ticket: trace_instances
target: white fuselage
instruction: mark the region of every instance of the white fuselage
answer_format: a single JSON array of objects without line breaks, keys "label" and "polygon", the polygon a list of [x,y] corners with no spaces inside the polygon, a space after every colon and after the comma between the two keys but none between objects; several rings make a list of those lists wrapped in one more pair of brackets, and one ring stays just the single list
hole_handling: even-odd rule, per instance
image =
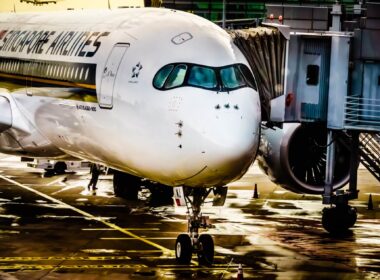
[{"label": "white fuselage", "polygon": [[161,9],[132,9],[134,10],[74,11],[44,14],[0,14],[0,96],[9,100],[12,116],[12,126],[0,134],[0,151],[30,157],[60,157],[69,156],[100,163],[125,172],[173,186],[218,186],[240,178],[255,158],[258,145],[261,113],[258,93],[252,87],[243,87],[229,91],[215,91],[193,86],[181,86],[166,90],[158,90],[153,85],[154,76],[162,67],[171,63],[188,63],[213,67],[221,67],[238,63],[248,65],[247,61],[226,32],[205,19],[183,12]]}]

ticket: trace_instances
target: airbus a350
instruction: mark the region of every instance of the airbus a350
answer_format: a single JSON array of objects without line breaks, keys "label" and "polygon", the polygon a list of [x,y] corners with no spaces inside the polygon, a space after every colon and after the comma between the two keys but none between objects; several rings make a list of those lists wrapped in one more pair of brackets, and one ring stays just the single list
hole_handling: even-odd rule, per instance
[{"label": "airbus a350", "polygon": [[189,219],[189,232],[178,236],[176,243],[176,258],[181,263],[189,263],[193,252],[197,252],[200,263],[211,264],[214,256],[214,247],[211,235],[199,235],[199,227],[208,227],[201,215],[201,205],[209,192],[222,193],[226,184],[240,178],[255,159],[259,144],[261,114],[259,97],[252,74],[245,58],[225,31],[207,20],[191,14],[172,10],[147,8],[97,11],[71,11],[50,13],[0,14],[0,152],[24,157],[61,159],[74,158],[95,162],[115,169],[114,182],[115,194],[136,198],[140,178],[146,178],[162,186],[185,187],[184,195],[192,209]]}]

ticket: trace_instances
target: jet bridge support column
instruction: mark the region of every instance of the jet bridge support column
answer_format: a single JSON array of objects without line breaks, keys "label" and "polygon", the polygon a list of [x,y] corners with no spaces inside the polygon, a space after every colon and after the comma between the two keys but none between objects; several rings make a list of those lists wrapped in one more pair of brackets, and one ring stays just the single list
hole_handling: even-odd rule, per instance
[{"label": "jet bridge support column", "polygon": [[333,188],[333,179],[335,160],[335,144],[333,132],[332,130],[328,130],[327,137],[327,152],[326,159],[325,180],[325,184],[323,198],[323,204],[331,204],[332,202]]},{"label": "jet bridge support column", "polygon": [[357,198],[357,177],[356,175],[358,163],[358,133],[352,133],[351,149],[350,170],[351,175],[350,182],[350,186],[347,192],[340,190],[333,192],[333,177],[335,165],[335,153],[336,145],[335,141],[338,141],[338,134],[332,130],[328,130],[327,144],[327,148],[325,180],[325,184],[323,198],[323,204],[330,204],[331,206],[323,209],[322,218],[322,225],[330,233],[334,234],[347,232],[349,228],[355,224],[357,217],[356,209],[351,207],[348,203],[351,199]]},{"label": "jet bridge support column", "polygon": [[360,157],[359,154],[359,138],[360,132],[356,131],[352,131],[351,146],[350,170],[349,193],[349,198],[347,199],[357,199],[358,197],[357,182],[357,174]]}]

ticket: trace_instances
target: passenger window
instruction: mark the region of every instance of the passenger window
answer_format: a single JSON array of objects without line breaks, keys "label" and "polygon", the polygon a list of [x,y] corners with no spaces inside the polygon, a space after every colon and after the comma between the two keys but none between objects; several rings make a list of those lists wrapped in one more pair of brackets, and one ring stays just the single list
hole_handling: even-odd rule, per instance
[{"label": "passenger window", "polygon": [[307,70],[306,81],[307,85],[318,85],[319,81],[319,66],[317,65],[309,65],[307,66]]},{"label": "passenger window", "polygon": [[160,70],[159,71],[156,75],[154,79],[153,84],[156,88],[162,88],[164,85],[169,75],[174,67],[173,65],[166,65]]},{"label": "passenger window", "polygon": [[197,66],[193,66],[191,69],[188,80],[188,84],[193,86],[206,88],[208,89],[212,89],[216,87],[217,83],[216,74],[214,70],[210,68]]},{"label": "passenger window", "polygon": [[242,75],[238,69],[237,67],[232,66],[220,70],[221,77],[223,84],[224,87],[228,89],[234,89],[240,87],[247,85],[246,84]]},{"label": "passenger window", "polygon": [[165,86],[166,89],[168,89],[180,86],[183,84],[185,77],[187,69],[187,66],[183,64],[179,64],[181,65],[177,65],[171,72],[170,75],[167,80]]}]

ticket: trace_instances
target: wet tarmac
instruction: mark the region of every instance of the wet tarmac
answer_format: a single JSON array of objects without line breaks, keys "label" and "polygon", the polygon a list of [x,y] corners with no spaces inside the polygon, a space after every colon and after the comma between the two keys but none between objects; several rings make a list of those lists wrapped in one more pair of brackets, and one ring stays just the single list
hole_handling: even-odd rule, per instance
[{"label": "wet tarmac", "polygon": [[[244,279],[380,279],[380,184],[362,168],[359,172],[360,198],[351,204],[357,207],[359,215],[358,223],[347,236],[332,237],[322,229],[320,218],[322,207],[319,196],[292,194],[271,183],[254,167],[239,181],[231,184],[225,207],[213,207],[207,202],[202,212],[209,216],[215,227],[207,231],[214,237],[216,254],[215,264],[212,268],[199,266],[195,259],[189,267],[176,264],[173,250],[177,234],[186,231],[186,209],[165,205],[158,206],[150,201],[148,192],[142,191],[140,202],[130,202],[113,197],[111,176],[101,176],[96,193],[88,192],[85,187],[90,179],[87,171],[44,178],[42,170],[30,169],[16,158],[0,155],[0,279],[162,279],[236,279],[238,264],[243,264]],[[367,211],[367,199],[371,192],[375,210]],[[259,190],[259,199],[253,199],[253,187],[257,182]]]}]

